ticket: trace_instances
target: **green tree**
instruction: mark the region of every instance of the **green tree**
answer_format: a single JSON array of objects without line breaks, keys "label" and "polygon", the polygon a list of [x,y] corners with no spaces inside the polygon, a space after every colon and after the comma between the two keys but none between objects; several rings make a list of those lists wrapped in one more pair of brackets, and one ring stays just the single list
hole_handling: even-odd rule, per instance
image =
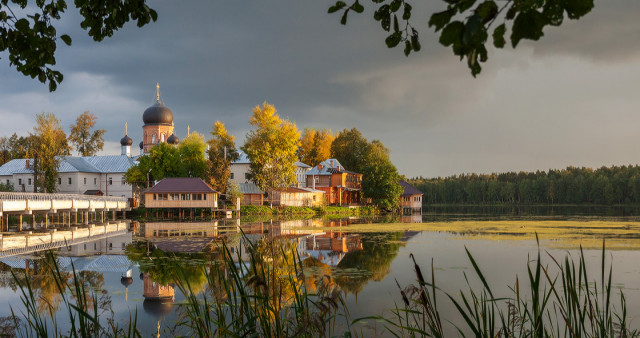
[{"label": "green tree", "polygon": [[370,146],[368,142],[356,128],[352,128],[351,130],[344,129],[343,131],[338,133],[331,146],[331,157],[335,158],[348,170],[361,173],[366,163],[366,155],[368,152]]},{"label": "green tree", "polygon": [[[509,29],[511,45],[515,48],[522,39],[537,40],[543,36],[543,29],[548,26],[560,26],[565,18],[578,19],[589,13],[594,6],[594,0],[553,0],[523,1],[509,0],[505,1],[489,0],[443,0],[446,10],[431,15],[428,24],[440,35],[439,42],[444,46],[452,48],[453,53],[461,59],[465,58],[473,76],[481,72],[481,64],[488,60],[487,44],[491,35],[494,48],[503,48],[506,43],[505,37]],[[390,34],[384,40],[389,49],[401,45],[406,56],[421,49],[418,29],[411,23],[412,13],[412,6],[407,0],[370,0],[377,8],[373,13],[374,19],[380,23],[383,30]],[[342,0],[338,1],[328,9],[329,13],[342,12],[341,24],[346,24],[349,12],[362,13],[365,9],[360,0],[354,0],[350,6]]]},{"label": "green tree", "polygon": [[180,159],[180,163],[182,168],[181,171],[187,177],[196,177],[205,178],[207,166],[205,156],[206,145],[204,140],[204,136],[196,132],[192,132],[178,144],[177,148]]},{"label": "green tree", "polygon": [[164,142],[160,142],[151,148],[148,154],[140,157],[137,164],[129,168],[125,175],[125,180],[130,184],[135,184],[141,187],[147,186],[148,182],[152,182],[159,181],[166,177],[187,177],[182,165],[179,152],[177,148]]},{"label": "green tree", "polygon": [[246,141],[242,149],[247,155],[251,162],[250,167],[252,180],[264,191],[268,191],[274,188],[289,186],[296,181],[295,168],[294,164],[298,159],[296,155],[300,137],[300,133],[294,123],[287,120],[282,120],[277,114],[274,106],[264,102],[262,107],[256,105],[249,123],[256,128],[248,132]]},{"label": "green tree", "polygon": [[396,168],[390,160],[389,155],[389,150],[383,143],[378,140],[369,142],[355,127],[350,130],[345,130],[336,137],[331,147],[332,153],[332,157],[336,158],[346,169],[357,172],[362,173],[362,191],[365,198],[371,198],[374,204],[381,208],[388,210],[393,210],[397,208],[399,204],[399,200],[403,190],[399,183],[400,177]]},{"label": "green tree", "polygon": [[[37,1],[21,0],[6,0],[0,2],[0,52],[8,52],[8,57],[11,66],[15,66],[17,71],[32,78],[36,78],[43,83],[48,83],[49,91],[54,91],[63,79],[63,75],[58,71],[52,68],[56,63],[55,53],[61,41],[67,45],[71,45],[71,37],[65,34],[59,35],[55,26],[61,19],[67,8],[66,0]],[[129,20],[135,21],[139,28],[157,19],[157,13],[146,5],[145,0],[112,1],[92,0],[78,0],[73,3],[81,17],[80,26],[96,41],[101,41],[106,37],[110,37]]]},{"label": "green tree", "polygon": [[36,124],[30,138],[32,144],[30,147],[33,159],[34,183],[34,191],[49,192],[55,192],[61,156],[69,155],[70,149],[67,143],[67,137],[57,118],[51,113],[43,113],[36,116]]},{"label": "green tree", "polygon": [[71,131],[69,137],[69,142],[75,146],[76,151],[78,151],[81,156],[94,156],[99,151],[103,150],[104,144],[103,136],[105,132],[105,129],[92,130],[96,123],[97,117],[88,111],[86,111],[78,116],[75,124],[71,126]]},{"label": "green tree", "polygon": [[209,146],[208,152],[207,169],[207,179],[210,184],[215,189],[221,192],[226,193],[228,189],[228,184],[231,172],[230,167],[232,162],[238,158],[238,153],[236,148],[234,136],[230,135],[222,122],[216,121],[212,129],[211,134],[212,138],[207,142]]}]

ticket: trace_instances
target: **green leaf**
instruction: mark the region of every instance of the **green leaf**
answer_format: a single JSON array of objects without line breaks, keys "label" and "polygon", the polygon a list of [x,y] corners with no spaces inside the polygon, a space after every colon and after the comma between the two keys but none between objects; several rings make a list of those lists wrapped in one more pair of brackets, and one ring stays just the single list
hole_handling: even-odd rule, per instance
[{"label": "green leaf", "polygon": [[392,0],[392,1],[389,6],[391,11],[394,12],[398,11],[401,5],[402,5],[402,1],[400,0]]},{"label": "green leaf", "polygon": [[521,12],[515,19],[513,24],[511,38],[512,46],[515,48],[521,39],[537,40],[544,35],[542,30],[546,22],[547,22],[544,16],[540,13],[534,10],[530,10],[525,12]]},{"label": "green leaf", "polygon": [[506,31],[506,27],[504,23],[494,29],[493,35],[493,39],[494,45],[497,48],[503,48],[505,44],[505,41],[504,36]]},{"label": "green leaf", "polygon": [[346,6],[346,3],[342,1],[337,1],[335,5],[332,6],[328,9],[328,13],[333,13],[338,11]]},{"label": "green leaf", "polygon": [[435,31],[437,32],[443,28],[444,26],[448,24],[455,13],[455,10],[451,9],[445,11],[432,14],[428,23],[429,28],[430,27],[435,27]]},{"label": "green leaf", "polygon": [[462,0],[458,2],[457,1],[457,6],[459,13],[463,13],[464,12],[474,5],[476,0]]},{"label": "green leaf", "polygon": [[478,15],[474,13],[468,20],[465,26],[464,33],[461,41],[465,44],[469,44],[481,42],[481,34],[484,29],[482,22],[482,18]]},{"label": "green leaf", "polygon": [[72,41],[69,35],[63,34],[65,35],[61,35],[60,37],[66,45],[70,46],[72,42]]},{"label": "green leaf", "polygon": [[350,8],[356,12],[357,13],[362,13],[364,10],[364,6],[357,1],[350,7]]},{"label": "green leaf", "polygon": [[392,48],[398,45],[401,40],[402,40],[402,36],[401,32],[394,32],[385,39],[385,42],[388,48]]},{"label": "green leaf", "polygon": [[411,16],[411,13],[412,7],[410,4],[406,3],[405,2],[404,8],[403,17],[402,15],[403,20],[409,20]]},{"label": "green leaf", "polygon": [[29,30],[29,23],[27,19],[22,18],[15,23],[15,28],[19,31],[24,33],[25,32]]},{"label": "green leaf", "polygon": [[386,31],[389,31],[391,23],[390,14],[386,14],[388,15],[384,15],[381,20],[381,24],[382,28]]},{"label": "green leaf", "polygon": [[347,21],[347,17],[349,10],[350,9],[347,9],[345,10],[340,22],[342,25],[346,25]]},{"label": "green leaf", "polygon": [[404,52],[405,56],[407,56],[408,57],[412,49],[412,46],[410,41],[405,41],[405,45]]},{"label": "green leaf", "polygon": [[454,21],[447,25],[442,31],[439,41],[442,45],[447,46],[454,44],[458,44],[461,40],[464,29],[464,24],[459,21]]},{"label": "green leaf", "polygon": [[420,51],[421,47],[418,36],[419,35],[415,34],[411,36],[411,44],[413,48],[413,50],[417,52]]},{"label": "green leaf", "polygon": [[393,17],[394,19],[393,24],[394,32],[398,32],[399,30],[399,25],[397,16],[394,13]]},{"label": "green leaf", "polygon": [[569,18],[572,19],[577,19],[585,15],[590,12],[594,8],[594,4],[593,0],[565,0],[565,9]]},{"label": "green leaf", "polygon": [[491,0],[487,0],[481,4],[475,9],[475,13],[479,15],[483,20],[483,23],[486,23],[490,21],[495,18],[498,12],[498,8],[497,4],[493,1]]}]

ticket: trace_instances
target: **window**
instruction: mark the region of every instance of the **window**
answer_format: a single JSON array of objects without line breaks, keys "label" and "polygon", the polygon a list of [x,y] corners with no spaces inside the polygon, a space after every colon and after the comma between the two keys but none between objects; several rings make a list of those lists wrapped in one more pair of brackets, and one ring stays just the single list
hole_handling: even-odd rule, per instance
[{"label": "window", "polygon": [[70,176],[68,179],[68,184],[72,184],[72,179]]},{"label": "window", "polygon": [[97,250],[97,245],[94,241],[94,250]]},{"label": "window", "polygon": [[87,183],[87,178],[85,178],[87,177],[83,178],[83,184],[86,185]]},{"label": "window", "polygon": [[244,175],[246,180],[249,180],[250,178],[250,174],[249,173],[245,173],[245,175]]},{"label": "window", "polygon": [[126,245],[124,242],[120,244],[122,245],[121,246],[122,250],[124,250]]},{"label": "window", "polygon": [[94,185],[97,185],[97,178],[94,178]]},{"label": "window", "polygon": [[157,200],[157,195],[155,194],[153,194],[153,199],[154,201]]},{"label": "window", "polygon": [[84,245],[84,249],[86,252],[87,247],[86,242]]},{"label": "window", "polygon": [[7,185],[9,185],[9,179],[7,179],[6,182]]},{"label": "window", "polygon": [[230,179],[234,179],[234,174],[233,171],[230,175]]},{"label": "window", "polygon": [[61,183],[62,181],[60,177],[58,179],[58,185],[59,185],[63,184]]},{"label": "window", "polygon": [[152,134],[152,143],[155,144],[156,140],[156,135],[154,134]]},{"label": "window", "polygon": [[126,181],[124,177],[124,175],[121,179],[121,185],[126,185]]},{"label": "window", "polygon": [[21,185],[22,185],[22,180],[20,177],[18,180],[18,184]]},{"label": "window", "polygon": [[114,184],[113,183],[112,177],[109,177],[108,180],[108,184],[110,185]]},{"label": "window", "polygon": [[28,185],[31,185],[32,184],[32,180],[30,177],[28,180]]},{"label": "window", "polygon": [[163,134],[165,133],[161,134],[161,142],[165,142],[165,134]]},{"label": "window", "polygon": [[203,200],[207,200],[207,194],[203,194]]},{"label": "window", "polygon": [[109,243],[109,250],[113,250],[113,243]]},{"label": "window", "polygon": [[315,183],[318,184],[319,182],[319,176],[314,176]]}]

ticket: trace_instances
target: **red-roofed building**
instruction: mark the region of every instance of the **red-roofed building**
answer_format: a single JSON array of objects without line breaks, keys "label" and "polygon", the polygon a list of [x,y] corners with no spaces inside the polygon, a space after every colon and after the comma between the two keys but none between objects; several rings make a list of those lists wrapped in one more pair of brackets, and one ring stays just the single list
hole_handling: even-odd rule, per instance
[{"label": "red-roofed building", "polygon": [[145,208],[208,208],[213,209],[218,207],[218,193],[200,178],[165,178],[157,184],[144,192],[145,196]]}]

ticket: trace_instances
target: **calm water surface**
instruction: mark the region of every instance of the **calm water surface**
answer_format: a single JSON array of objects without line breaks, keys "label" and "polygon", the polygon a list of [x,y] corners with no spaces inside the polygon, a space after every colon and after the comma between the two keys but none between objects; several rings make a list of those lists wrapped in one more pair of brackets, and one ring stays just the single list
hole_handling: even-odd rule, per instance
[{"label": "calm water surface", "polygon": [[[517,275],[522,285],[526,277],[527,261],[536,257],[539,248],[545,261],[552,265],[548,255],[563,259],[567,254],[577,257],[582,243],[592,279],[599,279],[602,240],[605,236],[610,246],[606,260],[613,264],[615,294],[624,291],[633,328],[640,327],[640,246],[637,209],[544,209],[428,208],[422,216],[377,219],[373,222],[395,222],[374,227],[372,232],[351,232],[346,229],[358,229],[372,219],[314,219],[287,221],[265,220],[225,221],[192,223],[151,222],[144,224],[132,222],[130,233],[58,250],[57,257],[59,265],[69,271],[72,263],[85,282],[100,293],[100,305],[122,325],[127,323],[130,313],[137,311],[139,328],[145,336],[160,334],[170,336],[184,297],[168,278],[161,259],[148,259],[147,253],[177,253],[184,261],[184,266],[194,271],[193,280],[196,288],[205,289],[204,278],[196,273],[213,256],[199,253],[219,237],[226,237],[231,246],[239,243],[238,229],[242,229],[252,241],[274,238],[291,242],[303,259],[313,262],[307,270],[307,276],[328,274],[344,292],[352,318],[383,314],[401,301],[396,281],[403,287],[416,281],[411,253],[426,274],[433,263],[436,284],[449,293],[468,288],[463,273],[469,276],[470,283],[477,285],[465,248],[473,254],[497,295],[510,296],[508,287],[514,285]],[[28,269],[35,276],[32,283],[43,301],[41,305],[43,310],[48,302],[54,304],[59,297],[52,286],[52,279],[42,269],[44,259],[42,253],[0,259],[0,302],[10,305],[17,313],[22,310],[19,292],[9,270],[22,274]],[[440,308],[443,318],[457,317],[450,305],[441,296]],[[366,329],[384,332],[379,323],[369,321],[364,324]],[[0,316],[10,316],[10,306],[0,307]],[[540,248],[535,239],[535,232],[540,234]],[[150,300],[155,298],[165,298],[162,303]]]}]

